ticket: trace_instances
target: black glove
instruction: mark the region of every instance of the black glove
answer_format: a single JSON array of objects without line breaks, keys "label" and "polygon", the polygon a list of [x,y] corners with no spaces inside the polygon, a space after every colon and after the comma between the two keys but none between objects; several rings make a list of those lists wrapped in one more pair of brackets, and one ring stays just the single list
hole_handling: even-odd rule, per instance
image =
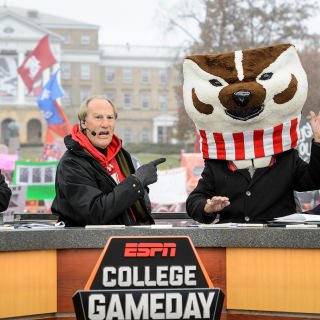
[{"label": "black glove", "polygon": [[[143,190],[145,191],[144,194],[144,199],[145,203],[148,213],[150,213],[151,215],[152,207],[151,203],[147,189]],[[320,209],[320,206],[319,207]]]},{"label": "black glove", "polygon": [[139,179],[143,186],[144,187],[157,181],[157,168],[156,166],[166,161],[166,158],[159,158],[141,166],[136,170],[135,174],[138,179]]}]

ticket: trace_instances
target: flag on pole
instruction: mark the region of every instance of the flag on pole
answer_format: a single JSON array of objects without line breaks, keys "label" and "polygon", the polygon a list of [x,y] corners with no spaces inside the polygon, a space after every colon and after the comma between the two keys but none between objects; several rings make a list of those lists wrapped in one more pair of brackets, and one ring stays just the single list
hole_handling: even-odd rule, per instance
[{"label": "flag on pole", "polygon": [[37,99],[38,105],[48,124],[48,128],[60,136],[64,137],[66,135],[70,133],[71,127],[69,121],[65,115],[56,99],[63,96],[64,93],[57,79],[57,73],[60,71],[57,71],[49,80],[43,88],[40,95]]},{"label": "flag on pole", "polygon": [[69,121],[58,102],[55,99],[54,103],[59,115],[63,120],[61,123],[54,125],[55,124],[48,125],[48,128],[58,135],[62,137],[64,137],[69,134],[70,134],[71,130],[71,126]]},{"label": "flag on pole", "polygon": [[18,72],[22,78],[29,90],[29,92],[32,91],[33,85],[36,80],[39,76],[44,70],[57,62],[55,58],[52,53],[50,48],[48,35],[41,39],[36,48],[31,52],[29,54],[24,61],[20,67],[18,68]]},{"label": "flag on pole", "polygon": [[37,102],[42,114],[49,125],[56,125],[62,123],[64,119],[60,115],[55,105],[55,100],[64,95],[63,91],[60,85],[57,80],[57,73],[53,74],[49,80],[42,89],[40,95],[37,99]]},{"label": "flag on pole", "polygon": [[66,150],[66,148],[64,144],[64,141],[62,136],[55,134],[48,126],[46,133],[45,143],[44,143],[42,155],[40,159],[40,161],[49,161],[60,160],[61,157]]}]

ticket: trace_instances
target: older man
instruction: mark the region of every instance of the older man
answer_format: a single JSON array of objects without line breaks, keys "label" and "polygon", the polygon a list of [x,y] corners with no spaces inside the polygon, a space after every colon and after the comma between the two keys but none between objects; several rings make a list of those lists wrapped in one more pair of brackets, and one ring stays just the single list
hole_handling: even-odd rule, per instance
[{"label": "older man", "polygon": [[60,160],[56,177],[56,196],[52,205],[52,212],[58,215],[60,221],[64,221],[67,226],[83,226],[93,224],[122,224],[126,225],[145,224],[153,224],[149,199],[147,193],[146,186],[157,181],[157,165],[166,159],[159,159],[144,165],[135,170],[130,155],[122,146],[121,141],[114,133],[117,116],[116,107],[104,96],[97,95],[86,99],[82,104],[78,113],[79,125],[74,125],[71,135],[65,136],[65,144],[68,149]]}]

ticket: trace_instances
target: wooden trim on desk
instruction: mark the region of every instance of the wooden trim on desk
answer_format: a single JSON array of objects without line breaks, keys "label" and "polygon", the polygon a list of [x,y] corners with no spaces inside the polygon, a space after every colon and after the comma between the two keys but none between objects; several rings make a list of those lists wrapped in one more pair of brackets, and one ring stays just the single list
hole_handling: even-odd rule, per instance
[{"label": "wooden trim on desk", "polygon": [[220,288],[225,294],[226,288],[226,248],[196,248],[197,252],[215,288]]},{"label": "wooden trim on desk", "polygon": [[68,249],[58,250],[57,261],[57,271],[58,275],[57,286],[58,289],[57,306],[58,313],[74,312],[72,297],[77,290],[83,290],[98,259],[103,249]]}]

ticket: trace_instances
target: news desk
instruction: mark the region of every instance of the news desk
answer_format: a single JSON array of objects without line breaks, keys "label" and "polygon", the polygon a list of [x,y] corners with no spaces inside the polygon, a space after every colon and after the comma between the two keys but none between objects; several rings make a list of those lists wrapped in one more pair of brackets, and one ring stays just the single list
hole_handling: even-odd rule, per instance
[{"label": "news desk", "polygon": [[0,318],[62,319],[74,319],[72,296],[78,289],[83,289],[106,241],[112,236],[189,236],[194,244],[199,255],[215,287],[221,288],[226,295],[223,313],[221,319],[228,320],[272,320],[287,320],[320,319],[320,229],[252,228],[254,227],[204,229],[195,227],[176,227],[156,229],[133,227],[122,229],[95,229],[73,228],[53,230],[0,230],[0,268],[1,276],[0,299]]}]

